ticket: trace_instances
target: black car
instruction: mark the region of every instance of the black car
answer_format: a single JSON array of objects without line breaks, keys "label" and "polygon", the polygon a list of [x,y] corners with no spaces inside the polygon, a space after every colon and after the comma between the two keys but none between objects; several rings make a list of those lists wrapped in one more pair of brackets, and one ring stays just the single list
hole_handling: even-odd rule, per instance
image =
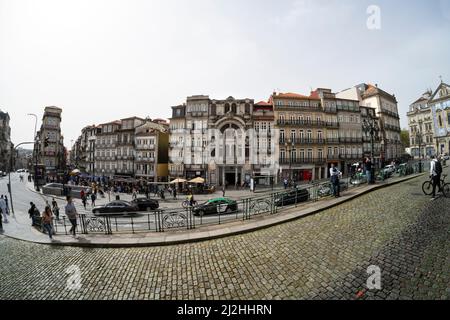
[{"label": "black car", "polygon": [[194,215],[202,216],[208,214],[229,213],[233,213],[238,210],[238,206],[236,201],[226,198],[215,198],[217,199],[212,199],[206,202],[195,207],[193,210]]},{"label": "black car", "polygon": [[95,215],[104,214],[124,214],[135,213],[139,211],[139,207],[136,205],[129,202],[123,201],[114,201],[103,205],[94,207],[92,211]]},{"label": "black car", "polygon": [[157,200],[144,198],[138,198],[131,201],[131,204],[137,206],[139,209],[139,211],[148,211],[155,210],[159,208],[159,203]]},{"label": "black car", "polygon": [[293,190],[286,193],[284,193],[278,196],[275,200],[275,205],[279,207],[308,201],[310,197],[308,190],[304,189],[300,189],[296,190]]}]

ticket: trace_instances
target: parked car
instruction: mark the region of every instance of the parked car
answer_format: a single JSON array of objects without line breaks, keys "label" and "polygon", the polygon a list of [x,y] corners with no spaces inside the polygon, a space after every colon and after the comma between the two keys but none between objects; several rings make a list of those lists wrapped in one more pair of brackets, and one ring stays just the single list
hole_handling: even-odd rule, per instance
[{"label": "parked car", "polygon": [[193,214],[196,215],[201,216],[209,214],[226,213],[232,213],[238,211],[238,205],[236,201],[226,198],[214,198],[216,199],[211,199],[204,203],[197,206],[193,209]]},{"label": "parked car", "polygon": [[126,201],[114,201],[104,205],[93,207],[92,211],[95,215],[106,214],[127,214],[136,213],[139,211],[139,207],[136,205]]},{"label": "parked car", "polygon": [[7,175],[7,173],[5,172],[1,172],[1,176],[4,177],[8,176]]},{"label": "parked car", "polygon": [[447,160],[445,161],[450,160],[450,156],[448,154],[444,154],[446,155],[443,155],[442,159],[443,157],[443,160]]},{"label": "parked car", "polygon": [[396,172],[396,170],[395,166],[391,165],[388,165],[383,168],[384,175],[385,177],[389,177]]},{"label": "parked car", "polygon": [[308,201],[310,197],[309,191],[306,189],[299,189],[291,191],[284,193],[277,198],[275,200],[275,205],[279,207]]},{"label": "parked car", "polygon": [[146,211],[155,210],[159,208],[159,203],[157,200],[144,198],[138,198],[131,201],[131,204],[138,207],[139,209],[139,211]]}]

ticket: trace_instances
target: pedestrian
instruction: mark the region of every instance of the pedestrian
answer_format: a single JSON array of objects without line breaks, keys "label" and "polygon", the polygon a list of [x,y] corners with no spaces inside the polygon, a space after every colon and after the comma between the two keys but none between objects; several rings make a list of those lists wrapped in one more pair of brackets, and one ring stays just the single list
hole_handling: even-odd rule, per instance
[{"label": "pedestrian", "polygon": [[226,189],[225,182],[222,186],[222,191],[223,197],[225,197],[226,191]]},{"label": "pedestrian", "polygon": [[84,207],[85,211],[86,210],[87,202],[87,196],[85,195],[83,195],[82,199],[82,203]]},{"label": "pedestrian", "polygon": [[436,186],[438,186],[439,190],[440,193],[441,191],[441,185],[440,183],[442,171],[442,165],[439,160],[433,154],[431,157],[432,160],[430,164],[430,177],[432,180],[432,184],[433,188],[432,193],[432,199],[436,199]]},{"label": "pedestrian", "polygon": [[4,196],[6,205],[7,213],[9,216],[9,203],[8,198],[6,195]]},{"label": "pedestrian", "polygon": [[367,179],[368,180],[368,184],[372,184],[373,183],[372,170],[372,166],[373,166],[372,162],[370,158],[366,158],[365,166]]},{"label": "pedestrian", "polygon": [[158,196],[159,192],[159,186],[157,185],[156,184],[154,189],[155,195],[154,193],[155,197]]},{"label": "pedestrian", "polygon": [[56,198],[53,198],[52,203],[52,210],[54,214],[55,215],[57,220],[59,221],[59,208],[57,203],[55,199]]},{"label": "pedestrian", "polygon": [[160,194],[161,199],[164,200],[165,198],[165,196],[164,189],[161,189]]},{"label": "pedestrian", "polygon": [[330,173],[331,181],[333,189],[333,194],[336,198],[340,197],[340,180],[339,180],[341,173],[336,167],[334,164],[331,164]]},{"label": "pedestrian", "polygon": [[137,196],[136,189],[133,188],[132,199],[137,199]]},{"label": "pedestrian", "polygon": [[173,189],[173,199],[175,199],[176,201],[177,197],[177,191],[175,186]]},{"label": "pedestrian", "polygon": [[72,200],[71,196],[67,196],[67,204],[65,208],[65,213],[69,220],[72,225],[71,229],[68,231],[73,234],[74,238],[76,236],[77,220],[78,213]]},{"label": "pedestrian", "polygon": [[148,185],[145,190],[146,198],[149,199],[150,198],[149,187]]},{"label": "pedestrian", "polygon": [[288,180],[286,177],[283,181],[284,185],[284,189],[287,189],[288,187]]},{"label": "pedestrian", "polygon": [[4,199],[3,194],[0,198],[0,209],[2,212],[4,218],[4,222],[7,223],[8,223],[7,214],[7,210],[6,203]]},{"label": "pedestrian", "polygon": [[85,195],[85,192],[83,188],[80,193],[80,198],[83,199]]},{"label": "pedestrian", "polygon": [[34,226],[38,225],[36,217],[40,216],[39,215],[39,210],[38,210],[33,202],[30,202],[30,209],[28,210],[29,216],[32,221],[32,226]]},{"label": "pedestrian", "polygon": [[91,202],[93,208],[95,205],[96,198],[96,194],[94,193],[92,193],[91,196]]},{"label": "pedestrian", "polygon": [[47,206],[46,205],[45,210],[42,215],[42,219],[43,229],[47,231],[50,239],[52,240],[53,238],[53,228],[52,224],[53,218],[52,211],[50,207],[51,206]]}]

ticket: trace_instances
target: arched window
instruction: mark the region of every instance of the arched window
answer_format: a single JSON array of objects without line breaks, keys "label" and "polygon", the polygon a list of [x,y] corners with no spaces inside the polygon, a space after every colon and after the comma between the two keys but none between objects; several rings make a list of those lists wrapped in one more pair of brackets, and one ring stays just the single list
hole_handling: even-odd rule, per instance
[{"label": "arched window", "polygon": [[211,115],[215,116],[216,114],[216,106],[217,105],[213,104],[211,106]]},{"label": "arched window", "polygon": [[228,113],[230,110],[230,106],[227,102],[225,105],[224,113]]},{"label": "arched window", "polygon": [[237,107],[235,103],[233,103],[231,109],[232,113],[235,113],[236,115],[237,111]]},{"label": "arched window", "polygon": [[439,126],[442,127],[443,127],[443,124],[441,115],[439,115]]}]

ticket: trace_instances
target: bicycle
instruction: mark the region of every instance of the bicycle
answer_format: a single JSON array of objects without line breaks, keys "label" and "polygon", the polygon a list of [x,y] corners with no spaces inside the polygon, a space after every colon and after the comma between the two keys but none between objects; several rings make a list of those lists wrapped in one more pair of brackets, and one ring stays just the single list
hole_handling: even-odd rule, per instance
[{"label": "bicycle", "polygon": [[183,208],[194,207],[198,205],[198,203],[195,199],[192,203],[192,206],[191,203],[190,199],[186,199],[182,202],[182,206]]},{"label": "bicycle", "polygon": [[[449,175],[442,175],[442,178],[440,182],[441,188],[441,190],[445,197],[450,197],[450,183],[445,183],[445,178]],[[432,178],[431,177],[429,181],[425,181],[422,185],[422,190],[424,194],[429,196],[430,195],[432,194],[433,186]]]}]

